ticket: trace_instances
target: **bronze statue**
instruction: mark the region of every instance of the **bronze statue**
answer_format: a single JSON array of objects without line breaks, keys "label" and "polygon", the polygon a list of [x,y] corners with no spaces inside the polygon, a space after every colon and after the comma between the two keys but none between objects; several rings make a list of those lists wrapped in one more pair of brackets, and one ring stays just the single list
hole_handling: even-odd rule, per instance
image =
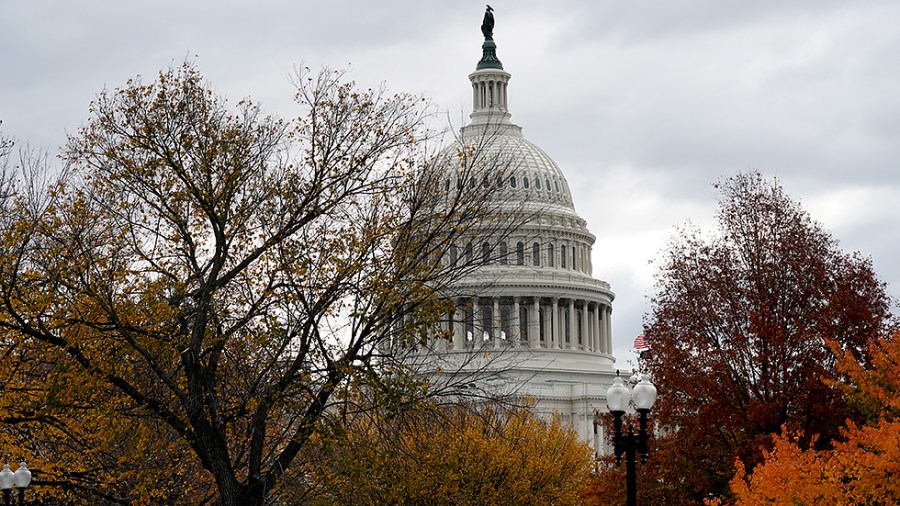
[{"label": "bronze statue", "polygon": [[493,40],[492,35],[493,35],[494,19],[492,12],[493,10],[491,6],[487,4],[486,10],[481,27],[481,30],[486,40]]}]

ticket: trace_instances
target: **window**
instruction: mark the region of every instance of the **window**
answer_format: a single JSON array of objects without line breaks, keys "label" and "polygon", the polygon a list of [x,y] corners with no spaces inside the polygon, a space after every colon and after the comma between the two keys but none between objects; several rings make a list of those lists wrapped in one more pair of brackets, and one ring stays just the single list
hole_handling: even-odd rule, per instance
[{"label": "window", "polygon": [[470,243],[468,244],[467,244],[465,249],[466,261],[467,264],[472,264],[473,262],[473,251],[472,244]]},{"label": "window", "polygon": [[510,316],[511,310],[510,306],[504,304],[500,306],[499,316],[500,318],[500,325],[499,334],[501,339],[507,339],[507,340],[511,338],[510,332],[511,314]]},{"label": "window", "polygon": [[546,187],[548,192],[552,191],[551,184],[549,179],[547,179],[546,182]]},{"label": "window", "polygon": [[529,187],[529,180],[527,177],[523,177],[523,188],[528,189]]},{"label": "window", "polygon": [[450,263],[455,266],[458,260],[458,248],[455,244],[450,246]]},{"label": "window", "polygon": [[517,180],[515,176],[512,176],[510,179],[510,187],[512,188],[516,188],[517,186]]},{"label": "window", "polygon": [[554,248],[553,244],[548,244],[547,249],[547,262],[548,266],[553,267],[554,265]]},{"label": "window", "polygon": [[524,342],[529,342],[529,333],[530,323],[528,319],[528,308],[524,304],[519,306],[519,331],[520,339]]},{"label": "window", "polygon": [[532,263],[535,267],[540,265],[540,248],[539,243],[535,242],[532,247]]},{"label": "window", "polygon": [[492,338],[493,330],[493,306],[485,304],[480,306],[481,308],[481,324],[483,340],[488,341]]},{"label": "window", "polygon": [[508,265],[508,261],[507,254],[508,256],[507,246],[506,242],[500,242],[499,247],[499,258],[500,264],[504,265]]},{"label": "window", "polygon": [[539,190],[541,189],[541,180],[538,178],[536,178],[535,181],[535,188]]},{"label": "window", "polygon": [[554,181],[555,188],[557,193],[561,192],[560,191],[560,187],[558,181]]},{"label": "window", "polygon": [[491,260],[491,248],[489,243],[486,240],[482,245],[481,259],[483,264],[488,264]]},{"label": "window", "polygon": [[560,249],[561,257],[560,255],[561,264],[561,268],[566,268],[566,246],[562,245]]},{"label": "window", "polygon": [[517,245],[517,252],[516,250],[517,258],[517,265],[524,265],[524,245],[522,242],[518,242]]}]

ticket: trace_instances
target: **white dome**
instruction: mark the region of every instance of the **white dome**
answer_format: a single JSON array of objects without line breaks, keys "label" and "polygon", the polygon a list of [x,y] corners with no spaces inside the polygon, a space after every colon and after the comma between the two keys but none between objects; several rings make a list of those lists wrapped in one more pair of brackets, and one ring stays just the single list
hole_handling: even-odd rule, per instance
[{"label": "white dome", "polygon": [[471,125],[463,128],[461,138],[442,152],[440,159],[450,159],[462,150],[463,146],[477,153],[485,167],[497,172],[499,185],[505,189],[500,194],[513,205],[527,209],[538,207],[542,210],[576,217],[570,190],[566,178],[559,167],[548,154],[536,145],[523,137],[521,130],[518,126],[506,122],[493,124]]},{"label": "white dome", "polygon": [[504,71],[492,39],[486,34],[482,59],[470,77],[473,94],[471,123],[463,128],[457,141],[443,150],[435,160],[442,170],[440,183],[449,194],[454,185],[496,185],[496,204],[505,212],[522,214],[513,230],[501,230],[497,237],[493,228],[476,229],[477,235],[450,246],[446,256],[449,266],[459,261],[478,266],[452,285],[449,295],[454,301],[454,309],[441,317],[440,331],[426,344],[434,381],[459,381],[459,370],[478,378],[490,371],[485,383],[536,400],[538,411],[565,417],[587,442],[599,442],[593,422],[595,411],[604,409],[606,388],[614,377],[615,358],[612,354],[612,303],[615,297],[609,284],[593,277],[592,250],[596,239],[575,211],[570,189],[562,170],[542,149],[524,138],[521,128],[511,122],[507,93],[510,74]]}]

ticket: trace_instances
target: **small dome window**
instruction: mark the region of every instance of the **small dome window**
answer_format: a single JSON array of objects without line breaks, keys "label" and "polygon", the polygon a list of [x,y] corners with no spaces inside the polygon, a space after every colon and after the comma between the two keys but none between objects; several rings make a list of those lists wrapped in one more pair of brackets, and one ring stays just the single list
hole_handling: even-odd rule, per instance
[{"label": "small dome window", "polygon": [[518,242],[516,246],[516,257],[517,265],[524,265],[524,242]]},{"label": "small dome window", "polygon": [[541,180],[538,178],[536,178],[535,181],[535,188],[539,190],[541,189]]},{"label": "small dome window", "polygon": [[554,267],[554,256],[555,256],[553,243],[547,245],[547,260],[548,266],[553,267]]},{"label": "small dome window", "polygon": [[567,246],[563,245],[560,248],[560,261],[561,265],[559,265],[563,268],[566,268],[566,264],[567,256],[566,247]]},{"label": "small dome window", "polygon": [[517,186],[517,180],[515,176],[511,176],[510,181],[510,187],[512,188],[516,188]]},{"label": "small dome window", "polygon": [[555,188],[557,193],[560,193],[560,187],[558,181],[554,181]]},{"label": "small dome window", "polygon": [[536,241],[532,246],[532,265],[536,266],[540,266],[540,246]]},{"label": "small dome window", "polygon": [[499,243],[499,258],[500,264],[504,265],[508,265],[508,258],[507,243],[504,241]]},{"label": "small dome window", "polygon": [[529,180],[527,177],[523,177],[523,187],[526,189],[528,189],[530,185],[529,184]]},{"label": "small dome window", "polygon": [[449,178],[446,180],[445,189],[447,191],[449,191],[451,186],[451,181]]},{"label": "small dome window", "polygon": [[498,175],[496,179],[496,186],[497,188],[501,188],[503,185],[503,177],[500,175]]},{"label": "small dome window", "polygon": [[546,182],[546,187],[548,192],[553,190],[552,189],[551,184],[549,179],[547,179]]}]

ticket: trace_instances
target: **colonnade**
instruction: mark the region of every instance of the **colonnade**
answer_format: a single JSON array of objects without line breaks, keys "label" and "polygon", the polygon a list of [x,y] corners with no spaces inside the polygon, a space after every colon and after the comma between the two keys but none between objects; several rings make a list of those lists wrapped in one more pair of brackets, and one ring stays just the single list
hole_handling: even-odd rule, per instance
[{"label": "colonnade", "polygon": [[475,112],[494,109],[498,109],[502,111],[507,111],[507,83],[508,77],[505,79],[497,79],[496,74],[489,77],[477,76],[473,79],[471,76],[473,88],[473,109]]},{"label": "colonnade", "polygon": [[611,330],[611,306],[605,303],[576,298],[556,297],[506,297],[460,298],[455,313],[446,314],[442,320],[442,329],[452,335],[452,350],[462,350],[489,346],[500,347],[505,344],[538,349],[566,349],[608,354],[612,353]]}]

